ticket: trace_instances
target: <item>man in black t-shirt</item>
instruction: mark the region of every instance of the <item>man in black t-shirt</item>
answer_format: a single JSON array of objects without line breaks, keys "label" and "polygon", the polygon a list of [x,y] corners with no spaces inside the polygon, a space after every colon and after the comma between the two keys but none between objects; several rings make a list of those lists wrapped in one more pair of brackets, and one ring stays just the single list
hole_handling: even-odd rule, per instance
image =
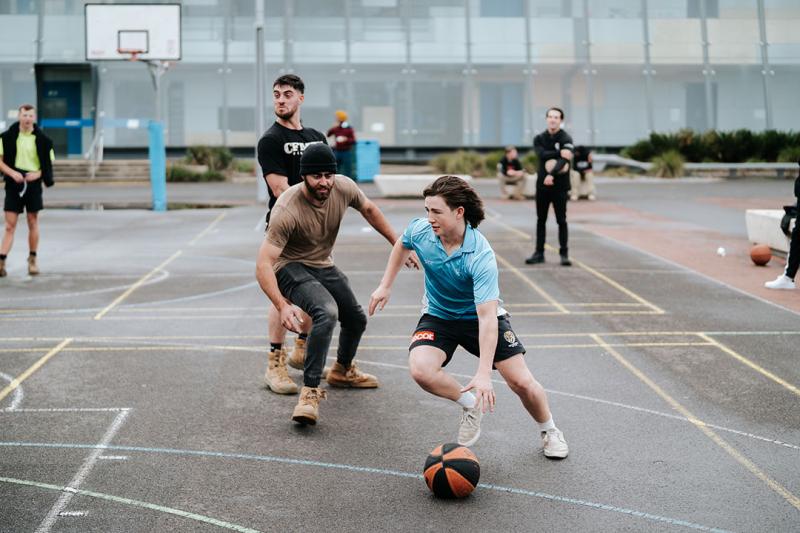
[{"label": "man in black t-shirt", "polygon": [[[517,149],[513,146],[508,146],[505,150],[505,154],[498,164],[498,177],[502,199],[524,200],[524,190],[526,179],[526,175],[519,159]],[[506,186],[512,186],[511,193],[507,193]]]},{"label": "man in black t-shirt", "polygon": [[[259,141],[257,151],[259,163],[268,186],[269,198],[269,210],[265,218],[268,226],[271,210],[280,194],[291,186],[304,181],[300,175],[300,159],[306,147],[316,143],[327,143],[324,135],[315,129],[303,127],[300,116],[300,108],[304,100],[304,83],[297,75],[289,74],[277,78],[273,84],[273,104],[276,121],[264,134]],[[290,378],[286,367],[287,361],[287,352],[283,345],[286,334],[275,308],[271,306],[268,313],[270,348],[265,379],[267,387],[278,394],[293,394],[298,392],[297,386]],[[302,329],[287,363],[296,368],[303,369],[305,356],[305,346],[307,335],[311,327],[311,318],[304,320]]]},{"label": "man in black t-shirt", "polygon": [[535,264],[544,262],[544,250],[546,234],[546,222],[550,205],[552,203],[558,225],[561,266],[572,266],[568,253],[568,231],[566,217],[566,208],[570,185],[569,173],[574,153],[573,139],[560,127],[565,117],[562,109],[553,106],[546,112],[547,130],[534,137],[534,149],[539,159],[536,188],[537,228],[535,252],[525,260],[526,264]]}]

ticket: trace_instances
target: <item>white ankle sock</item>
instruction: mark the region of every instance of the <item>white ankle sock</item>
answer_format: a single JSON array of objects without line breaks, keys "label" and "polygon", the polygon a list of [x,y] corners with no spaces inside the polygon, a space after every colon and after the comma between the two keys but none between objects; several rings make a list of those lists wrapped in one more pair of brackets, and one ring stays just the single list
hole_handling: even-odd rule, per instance
[{"label": "white ankle sock", "polygon": [[552,417],[551,416],[548,420],[542,423],[538,423],[541,432],[545,432],[551,429],[555,429],[557,425],[555,425]]},{"label": "white ankle sock", "polygon": [[473,408],[476,403],[476,399],[474,395],[470,392],[464,392],[456,402],[463,407],[468,408]]}]

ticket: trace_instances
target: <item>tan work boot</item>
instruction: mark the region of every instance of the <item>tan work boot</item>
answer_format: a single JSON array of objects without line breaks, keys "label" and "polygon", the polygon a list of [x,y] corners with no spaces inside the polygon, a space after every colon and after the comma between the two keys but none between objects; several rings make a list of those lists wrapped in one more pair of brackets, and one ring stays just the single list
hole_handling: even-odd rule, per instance
[{"label": "tan work boot", "polygon": [[339,362],[335,362],[326,376],[326,380],[331,386],[338,387],[365,388],[377,388],[379,385],[377,378],[373,375],[361,372],[357,367],[354,361],[352,362],[350,368],[346,369]]},{"label": "tan work boot", "polygon": [[327,391],[318,387],[316,388],[303,386],[298,403],[294,409],[292,419],[296,422],[303,425],[315,425],[319,416],[319,404],[321,399],[326,399],[327,395]]},{"label": "tan work boot", "polygon": [[5,268],[5,259],[0,259],[0,277],[3,277],[7,276],[7,272]]},{"label": "tan work boot", "polygon": [[39,269],[37,265],[37,256],[29,255],[28,258],[28,271],[29,275],[34,276],[40,273]]},{"label": "tan work boot", "polygon": [[296,369],[300,370],[304,370],[304,362],[306,350],[306,340],[298,338],[295,341],[293,350],[287,361],[290,366]]},{"label": "tan work boot", "polygon": [[298,387],[289,377],[286,365],[286,352],[283,348],[280,350],[270,350],[268,357],[268,367],[265,376],[266,386],[275,393],[282,394],[294,394],[298,392]]}]

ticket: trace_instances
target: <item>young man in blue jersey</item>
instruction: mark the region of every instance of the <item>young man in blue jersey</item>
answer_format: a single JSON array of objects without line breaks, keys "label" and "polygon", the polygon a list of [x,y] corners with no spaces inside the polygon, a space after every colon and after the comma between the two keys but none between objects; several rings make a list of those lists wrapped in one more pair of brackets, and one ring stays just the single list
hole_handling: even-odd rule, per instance
[{"label": "young man in blue jersey", "polygon": [[[538,424],[546,458],[565,458],[569,449],[562,433],[554,424],[545,391],[532,375],[523,358],[525,348],[512,330],[507,313],[501,306],[495,255],[487,240],[476,228],[484,218],[483,203],[471,186],[456,176],[441,176],[423,191],[428,217],[413,220],[395,244],[381,283],[371,296],[368,310],[370,315],[387,304],[393,283],[400,269],[411,253],[416,252],[425,270],[425,307],[410,344],[409,366],[412,377],[426,391],[459,404],[463,408],[457,440],[461,445],[470,446],[479,439],[482,414],[494,410],[495,398],[491,377],[492,368],[496,368],[509,386],[520,398],[524,406]],[[464,388],[445,370],[458,344],[479,358],[478,371]]]}]

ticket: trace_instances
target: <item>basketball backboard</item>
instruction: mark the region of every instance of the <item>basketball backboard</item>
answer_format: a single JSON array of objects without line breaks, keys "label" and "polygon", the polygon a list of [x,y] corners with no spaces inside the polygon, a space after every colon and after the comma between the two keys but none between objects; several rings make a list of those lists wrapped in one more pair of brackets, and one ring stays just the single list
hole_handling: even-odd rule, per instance
[{"label": "basketball backboard", "polygon": [[151,60],[176,61],[181,59],[181,4],[85,4],[86,57],[87,61],[106,60],[126,60],[130,59]]}]

